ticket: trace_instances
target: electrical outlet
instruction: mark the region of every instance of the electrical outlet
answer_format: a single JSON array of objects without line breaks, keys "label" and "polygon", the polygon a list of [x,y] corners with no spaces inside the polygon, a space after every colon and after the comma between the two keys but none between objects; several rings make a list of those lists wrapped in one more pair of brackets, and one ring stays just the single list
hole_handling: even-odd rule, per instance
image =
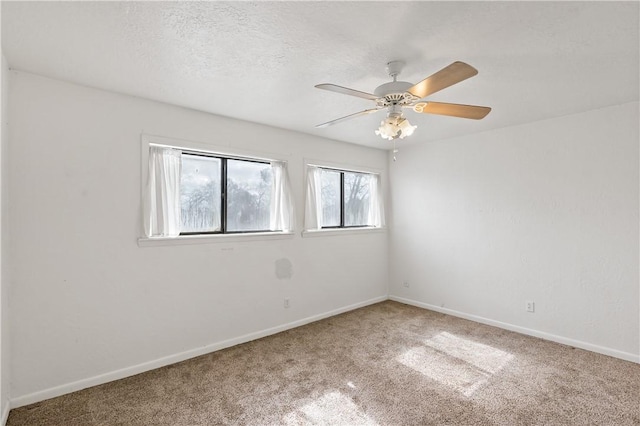
[{"label": "electrical outlet", "polygon": [[290,300],[289,298],[285,298],[284,301],[284,308],[289,308],[290,306]]},{"label": "electrical outlet", "polygon": [[533,301],[527,301],[525,302],[526,306],[526,311],[529,312],[535,312],[535,305]]},{"label": "electrical outlet", "polygon": [[403,284],[404,287],[409,288],[410,286],[408,281],[404,281]]}]

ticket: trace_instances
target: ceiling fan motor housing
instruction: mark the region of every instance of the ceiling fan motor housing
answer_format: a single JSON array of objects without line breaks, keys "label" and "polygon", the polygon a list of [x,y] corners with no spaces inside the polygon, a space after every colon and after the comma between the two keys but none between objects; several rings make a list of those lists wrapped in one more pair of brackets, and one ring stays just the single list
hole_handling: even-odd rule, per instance
[{"label": "ceiling fan motor housing", "polygon": [[397,78],[405,64],[404,61],[389,61],[386,68],[389,76],[393,78],[392,82],[386,83],[379,86],[375,89],[374,94],[378,99],[375,100],[378,107],[386,107],[394,105],[407,105],[417,100],[417,98],[407,91],[414,85],[412,83],[400,81],[397,81]]},{"label": "ceiling fan motor housing", "polygon": [[408,89],[412,87],[412,83],[400,81],[393,81],[381,85],[376,88],[373,95],[377,96],[376,103],[378,107],[386,107],[392,105],[408,105],[420,99],[408,92]]},{"label": "ceiling fan motor housing", "polygon": [[385,83],[379,86],[375,89],[374,94],[379,97],[384,97],[388,95],[395,94],[401,94],[407,91],[414,85],[408,82],[398,81],[391,82]]}]

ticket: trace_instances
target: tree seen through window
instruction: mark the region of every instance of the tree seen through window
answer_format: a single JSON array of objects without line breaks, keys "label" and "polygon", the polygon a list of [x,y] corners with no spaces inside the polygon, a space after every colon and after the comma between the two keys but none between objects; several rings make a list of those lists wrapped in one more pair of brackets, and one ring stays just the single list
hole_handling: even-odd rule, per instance
[{"label": "tree seen through window", "polygon": [[180,180],[181,202],[181,234],[223,232],[242,232],[268,230],[270,223],[271,186],[272,176],[270,163],[213,157],[182,153],[182,170]]},{"label": "tree seen through window", "polygon": [[326,228],[337,227],[350,227],[367,226],[370,204],[370,184],[371,174],[327,169],[322,169],[321,177],[322,227]]}]

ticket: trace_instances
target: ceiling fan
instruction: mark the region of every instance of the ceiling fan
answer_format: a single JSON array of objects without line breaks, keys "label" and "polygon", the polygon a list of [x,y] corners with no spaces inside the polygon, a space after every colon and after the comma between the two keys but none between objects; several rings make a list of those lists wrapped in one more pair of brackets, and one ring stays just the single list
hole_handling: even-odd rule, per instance
[{"label": "ceiling fan", "polygon": [[387,140],[401,139],[412,134],[417,126],[412,126],[403,115],[402,108],[411,108],[418,113],[444,115],[478,120],[483,118],[491,111],[491,107],[425,101],[421,99],[476,75],[478,71],[468,64],[458,61],[451,64],[414,85],[408,82],[396,81],[404,65],[404,61],[392,61],[387,64],[387,71],[393,81],[378,86],[372,94],[332,84],[319,84],[314,87],[375,101],[374,107],[315,126],[320,129],[357,117],[377,112],[384,109],[388,110],[387,118],[382,121],[379,129],[374,132]]}]

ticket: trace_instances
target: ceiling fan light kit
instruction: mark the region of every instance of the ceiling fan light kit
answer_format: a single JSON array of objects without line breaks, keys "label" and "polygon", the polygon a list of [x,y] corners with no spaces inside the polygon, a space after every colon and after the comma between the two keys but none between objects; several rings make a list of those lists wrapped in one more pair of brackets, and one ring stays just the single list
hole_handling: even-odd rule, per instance
[{"label": "ceiling fan light kit", "polygon": [[375,130],[375,134],[378,135],[387,140],[402,139],[413,134],[417,126],[411,125],[407,118],[403,116],[401,106],[399,105],[391,105],[389,108],[389,112],[386,119],[382,121],[379,128]]},{"label": "ceiling fan light kit", "polygon": [[375,134],[389,140],[402,139],[413,134],[417,126],[411,125],[408,120],[403,114],[403,108],[411,108],[414,112],[449,116],[479,120],[483,118],[491,111],[490,107],[425,101],[421,99],[476,75],[478,71],[469,65],[459,61],[453,63],[414,85],[408,82],[396,81],[404,65],[404,61],[392,61],[387,64],[387,71],[393,81],[378,86],[372,94],[332,84],[320,84],[314,87],[375,101],[375,107],[315,126],[319,128],[327,127],[357,117],[386,109],[388,110],[387,118],[382,121]]},{"label": "ceiling fan light kit", "polygon": [[379,128],[375,130],[375,134],[380,136],[385,139],[389,140],[393,140],[398,138],[403,139],[404,137],[412,135],[417,126],[411,125],[407,119],[401,116],[393,117],[390,116],[383,120]]}]

